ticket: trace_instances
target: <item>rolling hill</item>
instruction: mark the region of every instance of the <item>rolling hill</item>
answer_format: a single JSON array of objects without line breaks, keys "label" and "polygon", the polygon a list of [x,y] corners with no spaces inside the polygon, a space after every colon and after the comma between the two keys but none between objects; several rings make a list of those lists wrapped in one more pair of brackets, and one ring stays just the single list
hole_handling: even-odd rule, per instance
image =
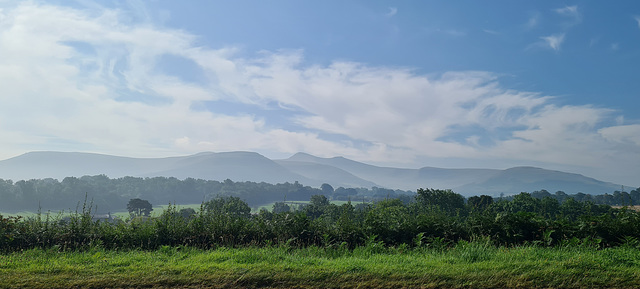
[{"label": "rolling hill", "polygon": [[488,169],[449,169],[430,167],[411,169],[375,166],[347,159],[343,157],[323,158],[304,153],[298,153],[287,159],[279,160],[272,160],[254,152],[228,152],[218,153],[208,152],[187,156],[160,158],[132,158],[89,153],[67,152],[31,152],[9,159],[0,161],[0,178],[14,180],[52,178],[61,180],[66,177],[103,174],[112,178],[128,176],[145,177],[163,176],[184,179],[189,177],[211,180],[225,180],[276,183],[293,182],[297,181],[303,184],[318,187],[324,182],[336,187],[380,187],[415,191],[418,188],[432,188],[451,189],[466,196],[481,194],[498,195],[502,193],[508,194],[545,189],[552,192],[560,190],[570,194],[580,192],[591,194],[610,193],[619,189],[620,185],[601,181],[577,174],[531,167],[517,167],[504,170]]}]

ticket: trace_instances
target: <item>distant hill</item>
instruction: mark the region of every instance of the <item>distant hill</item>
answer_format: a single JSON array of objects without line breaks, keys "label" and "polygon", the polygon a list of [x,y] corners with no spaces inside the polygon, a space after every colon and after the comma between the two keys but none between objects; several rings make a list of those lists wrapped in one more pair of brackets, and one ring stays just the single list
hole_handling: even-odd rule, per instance
[{"label": "distant hill", "polygon": [[620,185],[601,181],[578,174],[528,167],[517,167],[504,170],[488,169],[448,169],[429,167],[412,169],[374,166],[340,157],[322,158],[300,152],[285,160],[272,160],[253,152],[226,152],[220,153],[206,152],[188,156],[161,158],[133,158],[87,153],[65,152],[32,152],[17,157],[0,161],[0,178],[15,180],[53,178],[61,180],[66,177],[103,174],[113,178],[126,176],[147,177],[163,176],[184,179],[189,177],[210,180],[225,180],[275,183],[294,182],[317,187],[324,183],[330,184],[334,187],[379,187],[414,191],[418,188],[432,188],[451,189],[465,195],[487,194],[491,195],[508,194],[545,189],[551,192],[562,190],[569,194],[580,192],[591,194],[610,193],[619,189]]},{"label": "distant hill", "polygon": [[214,180],[231,179],[235,181],[262,181],[271,183],[299,181],[301,183],[314,182],[279,165],[273,161],[257,153],[247,152],[202,153],[190,156],[161,158],[131,158],[89,153],[65,152],[31,152],[11,159],[0,161],[0,178],[17,180],[26,179],[54,178],[59,180],[71,176],[80,177],[86,175],[97,175],[102,174],[112,177],[134,176],[139,177],[153,177],[157,176],[174,177],[183,179],[188,177]]},{"label": "distant hill", "polygon": [[341,157],[327,158],[320,158],[304,153],[298,153],[287,160],[292,161],[321,164],[339,168],[352,174],[360,178],[373,181],[382,187],[397,189],[412,190],[419,188],[431,187],[436,188],[455,188],[462,184],[466,184],[484,180],[499,173],[499,170],[485,169],[448,169],[427,167],[419,169],[412,169],[385,167],[379,167],[358,162]]},{"label": "distant hill", "polygon": [[326,183],[331,183],[337,186],[350,187],[363,187],[370,188],[378,185],[371,181],[360,178],[342,169],[333,166],[310,162],[306,162],[286,160],[278,160],[275,162],[290,170],[306,177],[309,179],[314,180],[310,185]]},{"label": "distant hill", "polygon": [[160,158],[131,158],[89,153],[67,152],[31,152],[6,160],[0,161],[0,178],[17,180],[24,179],[29,179],[50,178],[61,179],[68,176],[76,176],[105,174],[105,175],[114,177],[127,176],[137,176],[146,174],[161,170],[166,170],[174,167],[176,162],[180,161],[184,157]]},{"label": "distant hill", "polygon": [[532,167],[516,167],[500,171],[496,174],[480,181],[455,187],[456,190],[462,192],[472,192],[476,194],[514,193],[514,190],[520,190],[520,192],[531,192],[536,190],[545,189],[552,192],[559,191],[563,191],[567,193],[574,193],[581,192],[589,194],[597,194],[610,193],[616,190],[620,190],[622,186],[601,181],[578,174],[543,169]]},{"label": "distant hill", "polygon": [[144,174],[141,176],[158,176],[175,177],[180,179],[184,179],[189,177],[194,178],[218,180],[230,179],[234,181],[249,181],[275,183],[293,182],[297,181],[303,184],[319,186],[318,182],[295,172],[255,152],[228,152],[224,153],[203,153],[192,156],[184,157],[174,163],[173,167]]}]

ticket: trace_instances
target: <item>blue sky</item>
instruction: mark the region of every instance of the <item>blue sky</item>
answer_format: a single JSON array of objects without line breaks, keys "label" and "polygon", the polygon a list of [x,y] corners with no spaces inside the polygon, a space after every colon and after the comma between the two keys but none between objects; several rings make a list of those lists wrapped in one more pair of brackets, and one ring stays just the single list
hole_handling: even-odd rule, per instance
[{"label": "blue sky", "polygon": [[504,168],[529,165],[580,173],[603,180],[636,187],[640,160],[640,119],[637,115],[640,87],[637,70],[640,62],[640,2],[628,1],[388,1],[0,1],[0,159],[36,150],[81,151],[140,157],[184,155],[205,151],[255,151],[271,158],[284,158],[301,151],[324,157],[341,156],[373,164],[412,167],[428,166]]}]

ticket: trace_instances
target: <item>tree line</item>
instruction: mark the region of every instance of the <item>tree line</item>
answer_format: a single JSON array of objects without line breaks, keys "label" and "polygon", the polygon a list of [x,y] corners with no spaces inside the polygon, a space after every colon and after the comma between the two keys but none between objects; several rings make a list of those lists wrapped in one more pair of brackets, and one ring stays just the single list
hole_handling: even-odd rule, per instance
[{"label": "tree line", "polygon": [[318,189],[305,186],[297,182],[293,183],[274,184],[250,182],[216,181],[189,178],[182,180],[171,177],[159,177],[147,178],[135,177],[109,178],[103,174],[98,176],[67,177],[60,181],[53,179],[43,179],[21,180],[16,182],[0,179],[0,210],[11,211],[17,211],[24,210],[35,211],[39,209],[50,210],[75,210],[86,196],[96,206],[98,211],[105,213],[111,211],[123,211],[130,199],[136,198],[148,200],[154,204],[167,204],[171,203],[188,204],[198,204],[218,195],[236,196],[247,201],[253,206],[280,200],[286,197],[291,200],[303,201],[309,199],[311,195],[323,193]]},{"label": "tree line", "polygon": [[[133,177],[109,178],[103,174],[94,176],[68,177],[60,181],[51,178],[14,181],[0,179],[0,210],[9,212],[46,210],[75,210],[86,197],[97,207],[97,211],[104,213],[123,210],[130,199],[138,198],[147,200],[154,204],[198,204],[209,200],[217,196],[234,196],[244,200],[252,207],[279,201],[307,201],[314,195],[324,195],[333,200],[372,202],[392,198],[398,198],[406,202],[412,199],[416,192],[373,187],[374,188],[348,188],[340,187],[335,189],[326,183],[320,188],[305,186],[297,182],[291,183],[274,184],[251,182],[235,182],[231,180],[217,181],[188,178],[183,180],[171,177],[155,177],[149,178]],[[622,205],[640,204],[640,193],[637,189],[630,192],[615,191],[611,194],[591,195],[581,193],[570,195],[560,191],[553,194],[543,190],[530,193],[533,197],[541,199],[547,197],[553,198],[561,202],[568,198],[572,198],[578,201],[589,201],[597,204]],[[508,195],[505,199],[513,198]]]},{"label": "tree line", "polygon": [[396,198],[390,198],[367,204],[347,202],[341,205],[332,204],[325,195],[312,195],[307,205],[292,207],[284,203],[275,203],[272,210],[263,209],[253,215],[247,202],[235,196],[219,196],[202,204],[200,210],[181,210],[175,206],[170,206],[157,217],[135,216],[126,220],[97,221],[92,218],[91,204],[83,206],[82,211],[65,219],[40,214],[33,218],[0,217],[0,248],[6,252],[38,247],[62,250],[98,247],[110,249],[156,249],[162,246],[191,246],[201,248],[215,248],[221,246],[318,246],[350,249],[360,246],[375,247],[393,246],[442,248],[462,242],[484,240],[498,246],[536,245],[545,246],[587,246],[597,248],[625,245],[640,247],[640,213],[632,210],[568,198],[562,202],[550,197],[536,198],[529,193],[522,193],[509,198],[495,199],[489,196],[477,196],[467,199],[451,190],[419,189],[409,202]]},{"label": "tree line", "polygon": [[154,204],[198,204],[220,195],[235,196],[247,201],[253,207],[278,201],[307,201],[312,195],[325,194],[333,199],[344,200],[351,198],[362,200],[371,201],[375,198],[394,197],[403,194],[413,194],[412,192],[379,188],[346,188],[340,187],[334,190],[330,185],[321,189],[303,185],[297,182],[289,183],[272,184],[261,182],[235,182],[229,179],[221,181],[188,178],[183,180],[172,177],[133,177],[111,178],[104,175],[95,176],[67,177],[60,181],[51,178],[14,181],[0,179],[0,210],[6,211],[69,210],[75,210],[80,201],[88,197],[101,213],[123,210],[130,199],[138,198],[147,200]]}]

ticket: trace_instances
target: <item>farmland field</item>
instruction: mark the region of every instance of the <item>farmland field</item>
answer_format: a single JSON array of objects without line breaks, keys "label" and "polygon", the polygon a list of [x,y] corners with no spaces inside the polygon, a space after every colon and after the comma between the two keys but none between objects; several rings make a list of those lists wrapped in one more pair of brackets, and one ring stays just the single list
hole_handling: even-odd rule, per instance
[{"label": "farmland field", "polygon": [[639,211],[640,211],[640,206],[636,205],[637,206],[611,206],[614,208],[619,209],[626,208],[630,210]]},{"label": "farmland field", "polygon": [[[15,217],[20,216],[27,218],[37,216],[39,212],[27,211],[22,211],[18,212],[0,212],[0,215],[7,217],[7,216],[11,216]],[[152,217],[156,217],[162,214],[163,211],[166,210],[169,205],[154,205],[151,214]],[[176,207],[177,210],[189,208],[199,211],[201,209],[202,203],[196,204],[189,204],[171,205]],[[43,211],[42,214],[48,214],[51,216],[57,216],[59,213],[65,216],[76,213],[72,210],[67,210],[59,211]],[[124,209],[121,211],[115,211],[111,212],[112,216],[125,220],[130,217],[129,213]],[[252,208],[252,213],[258,213],[261,209],[265,209],[271,211],[275,202],[270,203],[255,207]],[[309,201],[289,201],[285,204],[297,206],[309,204]],[[348,201],[331,201],[332,204],[340,205],[348,203]],[[351,202],[355,204],[358,202]]]},{"label": "farmland field", "polygon": [[[272,203],[265,204],[254,208],[252,208],[252,213],[256,213],[263,209],[265,209],[269,211],[272,211],[273,207],[276,202],[272,202]],[[310,203],[309,201],[286,201],[284,203],[290,206],[294,206],[294,208],[301,205],[306,205]],[[338,206],[349,203],[349,201],[330,201],[331,204],[334,204]],[[352,204],[358,204],[358,202],[354,201],[353,200]],[[200,209],[199,205],[198,204],[198,208],[194,208],[196,209]]]}]

